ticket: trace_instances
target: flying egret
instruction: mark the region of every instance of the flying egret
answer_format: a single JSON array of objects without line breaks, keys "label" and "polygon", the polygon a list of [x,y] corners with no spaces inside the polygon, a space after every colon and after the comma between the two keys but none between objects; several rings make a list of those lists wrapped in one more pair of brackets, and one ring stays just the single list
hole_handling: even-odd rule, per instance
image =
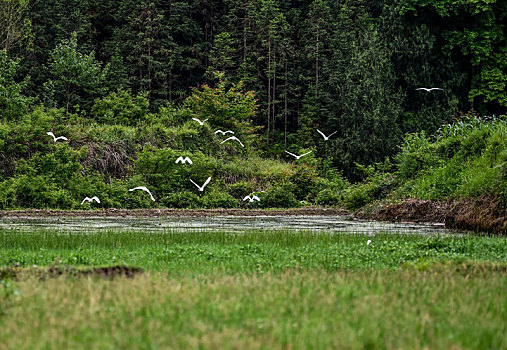
[{"label": "flying egret", "polygon": [[312,152],[313,151],[310,151],[301,155],[296,155],[292,153],[287,151],[288,150],[285,150],[286,154],[287,152],[288,154],[293,156],[298,160],[302,157]]},{"label": "flying egret", "polygon": [[329,137],[330,137],[336,133],[338,132],[336,131],[327,136],[319,130],[317,128],[317,132],[322,135],[325,141],[328,141]]},{"label": "flying egret", "polygon": [[223,135],[225,135],[229,133],[234,134],[234,131],[229,130],[225,131],[220,130],[216,130],[215,133],[215,134],[220,133]]},{"label": "flying egret", "polygon": [[180,163],[185,164],[187,162],[191,164],[193,164],[192,160],[188,157],[183,158],[182,156],[178,157],[175,163]]},{"label": "flying egret", "polygon": [[147,187],[141,186],[136,187],[128,190],[130,191],[128,192],[131,192],[135,190],[141,190],[147,192],[150,196],[152,201],[155,201],[155,199],[150,191]]},{"label": "flying egret", "polygon": [[229,140],[234,140],[238,142],[239,142],[239,144],[243,147],[244,147],[243,143],[236,137],[234,136],[232,136],[228,138],[221,142],[221,144],[222,144]]},{"label": "flying egret", "polygon": [[202,126],[209,118],[206,118],[206,119],[202,121],[197,118],[193,117],[195,118],[191,118],[196,121]]},{"label": "flying egret", "polygon": [[443,90],[442,88],[438,88],[432,87],[434,88],[418,88],[414,90],[425,90],[427,92],[431,92],[433,90]]},{"label": "flying egret", "polygon": [[54,133],[50,132],[47,132],[47,135],[52,136],[54,141],[55,142],[56,142],[61,139],[61,140],[68,141],[68,138],[67,138],[63,136],[55,137]]},{"label": "flying egret", "polygon": [[210,178],[209,176],[202,186],[200,186],[191,179],[190,180],[198,189],[199,191],[203,192],[204,190],[204,189],[210,181],[211,180],[211,176]]},{"label": "flying egret", "polygon": [[82,206],[85,202],[91,202],[95,201],[100,204],[100,201],[98,197],[96,196],[95,196],[91,198],[87,197],[85,197],[81,203]]},{"label": "flying egret", "polygon": [[260,198],[258,196],[254,195],[252,196],[248,195],[243,198],[243,201],[249,200],[249,203],[251,203],[255,201],[260,201]]}]

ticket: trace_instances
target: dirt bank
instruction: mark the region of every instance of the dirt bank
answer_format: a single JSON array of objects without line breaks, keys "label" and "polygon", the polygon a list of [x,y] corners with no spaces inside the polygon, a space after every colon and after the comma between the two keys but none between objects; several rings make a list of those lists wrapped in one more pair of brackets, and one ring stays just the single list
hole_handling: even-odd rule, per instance
[{"label": "dirt bank", "polygon": [[378,203],[359,210],[354,216],[361,219],[401,222],[424,222],[445,223],[445,228],[466,230],[496,234],[507,235],[507,210],[496,197],[488,196],[484,196],[478,199],[473,200],[438,202],[429,200],[411,199],[398,203],[392,204]]},{"label": "dirt bank", "polygon": [[146,209],[130,210],[120,209],[90,210],[38,210],[34,209],[18,210],[0,211],[0,217],[71,217],[159,217],[170,216],[174,217],[187,216],[221,216],[225,215],[244,216],[276,216],[280,215],[287,216],[293,215],[322,216],[352,215],[343,209],[321,208],[313,207],[311,208],[283,209],[272,209],[268,210],[254,209],[194,209],[190,210],[180,209]]}]

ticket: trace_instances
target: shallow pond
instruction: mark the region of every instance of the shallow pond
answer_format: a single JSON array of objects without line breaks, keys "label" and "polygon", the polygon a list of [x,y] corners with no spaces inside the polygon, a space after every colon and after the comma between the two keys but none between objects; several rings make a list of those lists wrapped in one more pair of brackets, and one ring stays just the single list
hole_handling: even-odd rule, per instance
[{"label": "shallow pond", "polygon": [[373,234],[381,232],[432,235],[430,234],[453,233],[457,232],[446,229],[443,224],[431,224],[397,223],[366,221],[353,220],[344,216],[257,216],[253,217],[235,216],[165,217],[156,218],[140,217],[52,217],[0,218],[0,229],[17,230],[46,229],[55,229],[67,231],[82,232],[110,230],[139,230],[157,232],[168,230],[188,231],[211,230],[224,230],[238,232],[255,229],[266,230],[296,230],[353,233],[359,232]]}]

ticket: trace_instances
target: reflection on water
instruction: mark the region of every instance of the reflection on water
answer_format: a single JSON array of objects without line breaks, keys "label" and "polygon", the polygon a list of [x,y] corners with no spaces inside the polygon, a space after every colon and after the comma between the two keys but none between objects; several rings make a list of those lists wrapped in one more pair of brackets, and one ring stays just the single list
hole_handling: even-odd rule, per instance
[{"label": "reflection on water", "polygon": [[151,231],[155,232],[167,230],[189,231],[204,230],[224,230],[238,232],[254,229],[269,230],[309,230],[333,232],[350,232],[375,233],[380,231],[396,233],[429,234],[441,233],[445,231],[450,232],[441,224],[392,223],[384,222],[358,221],[342,216],[258,216],[254,217],[236,216],[214,216],[210,217],[163,217],[159,218],[117,217],[62,217],[58,218],[52,217],[42,218],[38,217],[28,218],[0,218],[0,228],[16,230],[22,229],[27,230],[39,228],[79,232],[94,232],[114,229]]}]

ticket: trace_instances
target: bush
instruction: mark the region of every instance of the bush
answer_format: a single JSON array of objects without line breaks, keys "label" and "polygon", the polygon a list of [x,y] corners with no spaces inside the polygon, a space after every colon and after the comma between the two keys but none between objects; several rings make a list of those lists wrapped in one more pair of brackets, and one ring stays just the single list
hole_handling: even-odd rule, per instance
[{"label": "bush", "polygon": [[293,192],[294,190],[294,185],[291,183],[284,183],[273,188],[268,191],[266,196],[262,201],[262,207],[273,208],[283,208],[300,207],[300,202],[296,198]]},{"label": "bush", "polygon": [[177,192],[173,192],[162,198],[162,203],[169,208],[188,209],[198,208],[203,206],[203,200],[195,193],[188,191],[179,191]]},{"label": "bush", "polygon": [[95,100],[95,102],[92,108],[92,112],[97,120],[102,123],[111,124],[131,125],[136,125],[147,118],[149,107],[148,93],[142,93],[134,97],[128,91],[120,90],[117,92],[113,92],[104,98]]},{"label": "bush", "polygon": [[230,195],[235,198],[241,198],[241,200],[246,196],[253,192],[255,189],[255,184],[245,181],[242,181],[227,185],[227,190]]},{"label": "bush", "polygon": [[220,192],[216,190],[209,191],[203,198],[202,196],[202,201],[203,205],[207,208],[234,208],[238,206],[238,200],[233,197],[228,193]]},{"label": "bush", "polygon": [[336,191],[337,190],[329,189],[324,189],[318,193],[315,199],[315,203],[318,205],[323,206],[329,206],[333,207],[342,205],[343,199],[343,197],[341,193]]}]

